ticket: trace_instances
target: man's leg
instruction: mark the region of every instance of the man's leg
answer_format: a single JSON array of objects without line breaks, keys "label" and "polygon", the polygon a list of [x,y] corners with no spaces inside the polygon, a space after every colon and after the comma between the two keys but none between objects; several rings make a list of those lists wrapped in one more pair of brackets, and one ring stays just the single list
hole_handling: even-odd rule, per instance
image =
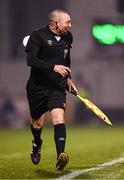
[{"label": "man's leg", "polygon": [[54,108],[56,109],[51,110],[51,116],[54,127],[54,136],[56,148],[57,154],[57,161],[56,168],[59,170],[63,170],[67,163],[68,163],[69,159],[67,153],[65,153],[65,149],[66,135],[66,131],[64,117],[64,110],[59,108]]},{"label": "man's leg", "polygon": [[41,150],[42,143],[41,134],[44,122],[44,115],[43,115],[38,119],[32,120],[31,129],[32,134],[34,138],[34,140],[32,142],[32,146],[31,159],[34,164],[38,164],[40,162],[41,156],[40,152]]}]

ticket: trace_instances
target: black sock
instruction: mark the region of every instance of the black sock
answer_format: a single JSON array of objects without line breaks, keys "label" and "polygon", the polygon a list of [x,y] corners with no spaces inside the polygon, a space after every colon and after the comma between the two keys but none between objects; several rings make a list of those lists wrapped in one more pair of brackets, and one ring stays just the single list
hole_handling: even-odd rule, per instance
[{"label": "black sock", "polygon": [[40,135],[41,137],[42,128],[34,128],[32,124],[31,126],[31,131],[33,135],[35,144],[40,146],[42,142],[41,138]]},{"label": "black sock", "polygon": [[56,124],[58,125],[54,125],[54,137],[56,146],[57,156],[59,156],[62,151],[63,153],[65,149],[66,135],[66,131],[65,124]]}]

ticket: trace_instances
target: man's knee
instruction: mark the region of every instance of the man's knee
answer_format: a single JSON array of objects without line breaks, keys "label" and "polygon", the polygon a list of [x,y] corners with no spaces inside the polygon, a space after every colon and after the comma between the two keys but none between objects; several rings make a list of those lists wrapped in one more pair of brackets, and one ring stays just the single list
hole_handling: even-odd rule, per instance
[{"label": "man's knee", "polygon": [[64,110],[59,108],[55,108],[57,109],[53,109],[51,112],[51,115],[52,121],[54,125],[62,123],[64,123]]},{"label": "man's knee", "polygon": [[34,128],[42,128],[44,124],[44,116],[43,114],[40,118],[36,119],[32,119],[32,123]]}]

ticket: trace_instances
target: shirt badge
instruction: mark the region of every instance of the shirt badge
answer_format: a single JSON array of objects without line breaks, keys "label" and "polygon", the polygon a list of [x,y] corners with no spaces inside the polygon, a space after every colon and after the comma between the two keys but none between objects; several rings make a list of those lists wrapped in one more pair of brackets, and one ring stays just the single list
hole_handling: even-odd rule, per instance
[{"label": "shirt badge", "polygon": [[68,49],[64,49],[64,59],[66,59],[68,51]]},{"label": "shirt badge", "polygon": [[52,40],[47,40],[48,45],[52,46],[51,45],[53,44]]}]

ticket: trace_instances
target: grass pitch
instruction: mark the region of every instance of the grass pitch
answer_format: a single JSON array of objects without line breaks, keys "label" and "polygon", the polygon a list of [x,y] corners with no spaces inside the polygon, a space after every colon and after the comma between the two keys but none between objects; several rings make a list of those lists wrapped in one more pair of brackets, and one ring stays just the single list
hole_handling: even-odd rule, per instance
[{"label": "grass pitch", "polygon": [[[1,129],[0,132],[0,179],[52,179],[57,178],[69,173],[73,170],[79,170],[88,169],[96,166],[105,162],[108,162],[121,157],[124,157],[124,127],[105,126],[101,128],[94,128],[88,127],[88,128],[68,126],[67,129],[67,134],[66,151],[69,155],[70,159],[69,163],[63,172],[59,172],[55,169],[56,157],[56,153],[53,135],[53,128],[48,127],[44,127],[42,135],[44,142],[43,140],[42,156],[42,160],[39,165],[33,165],[30,159],[31,143],[32,137],[30,129],[22,129],[18,130],[12,129]],[[124,167],[123,163],[119,163],[114,165],[103,169],[85,173],[75,178],[86,179],[124,179]]]}]

